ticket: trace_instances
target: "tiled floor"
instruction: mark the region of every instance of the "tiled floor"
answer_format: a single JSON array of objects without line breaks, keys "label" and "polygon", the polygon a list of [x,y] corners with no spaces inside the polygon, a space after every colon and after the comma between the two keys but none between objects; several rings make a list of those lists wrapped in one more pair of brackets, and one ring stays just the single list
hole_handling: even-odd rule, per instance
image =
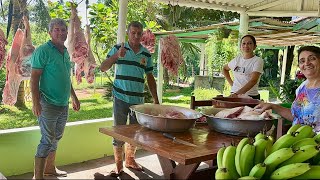
[{"label": "tiled floor", "polygon": [[[113,157],[107,157],[75,164],[63,166],[59,167],[59,169],[69,172],[67,177],[58,177],[60,178],[52,177],[46,177],[49,179],[96,179],[112,179],[126,179],[130,180],[137,179],[163,179],[163,174],[161,169],[160,164],[156,155],[143,150],[139,150],[136,155],[136,159],[139,164],[143,166],[144,170],[143,172],[136,171],[129,169],[125,168],[123,173],[117,178],[111,177],[107,174],[114,168],[114,162]],[[9,179],[32,179],[33,173],[28,173],[23,175],[7,177]],[[96,173],[100,173],[99,177],[94,175]]]}]

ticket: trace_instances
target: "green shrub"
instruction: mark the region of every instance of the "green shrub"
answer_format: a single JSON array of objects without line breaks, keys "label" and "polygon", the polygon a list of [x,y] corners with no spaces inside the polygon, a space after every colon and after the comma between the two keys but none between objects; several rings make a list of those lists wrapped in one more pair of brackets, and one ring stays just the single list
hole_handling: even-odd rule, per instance
[{"label": "green shrub", "polygon": [[196,100],[206,100],[211,99],[217,96],[217,95],[221,95],[221,93],[217,90],[214,88],[207,89],[201,88],[196,88],[193,92],[193,94],[196,98]]}]

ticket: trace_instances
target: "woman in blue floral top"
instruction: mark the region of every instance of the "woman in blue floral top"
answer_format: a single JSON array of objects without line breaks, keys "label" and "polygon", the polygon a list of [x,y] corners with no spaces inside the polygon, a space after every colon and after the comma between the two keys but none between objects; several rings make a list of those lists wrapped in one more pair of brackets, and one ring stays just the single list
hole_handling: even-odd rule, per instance
[{"label": "woman in blue floral top", "polygon": [[297,124],[310,125],[313,127],[315,132],[320,133],[320,48],[315,46],[303,46],[298,51],[298,62],[301,73],[307,78],[296,90],[296,97],[292,105],[291,110],[276,104],[266,103],[262,103],[257,106],[256,105],[256,109],[261,109],[262,112],[268,109],[271,109],[286,119],[293,121],[293,124]]}]

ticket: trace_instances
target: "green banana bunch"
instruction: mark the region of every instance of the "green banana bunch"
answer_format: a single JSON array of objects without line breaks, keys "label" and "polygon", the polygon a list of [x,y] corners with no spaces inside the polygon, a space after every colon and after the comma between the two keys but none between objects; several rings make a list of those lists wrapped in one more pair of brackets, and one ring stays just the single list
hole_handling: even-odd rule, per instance
[{"label": "green banana bunch", "polygon": [[271,150],[273,145],[274,140],[272,136],[268,136],[267,142],[265,150],[265,157],[269,156],[271,154]]},{"label": "green banana bunch", "polygon": [[308,138],[313,131],[313,128],[310,126],[308,125],[304,125],[302,126],[298,129],[297,129],[295,133],[297,133],[296,136],[297,141],[302,139],[304,138]]},{"label": "green banana bunch", "polygon": [[251,144],[246,144],[241,151],[240,156],[240,168],[241,172],[240,176],[248,176],[250,172],[250,171],[254,165],[253,164],[254,162],[255,146]]},{"label": "green banana bunch", "polygon": [[320,133],[318,134],[313,137],[317,143],[320,143]]},{"label": "green banana bunch", "polygon": [[223,167],[227,168],[232,179],[236,179],[240,177],[238,173],[237,172],[235,165],[235,159],[236,151],[236,147],[232,145],[229,145],[225,150],[223,154],[222,164],[222,168]]},{"label": "green banana bunch", "polygon": [[256,164],[251,170],[249,174],[249,176],[254,177],[258,179],[261,179],[266,171],[266,165],[263,163],[258,163],[260,164]]},{"label": "green banana bunch", "polygon": [[320,179],[320,166],[310,166],[311,169],[301,175],[295,177],[292,179],[304,179],[302,180],[309,179]]},{"label": "green banana bunch", "polygon": [[237,179],[239,180],[256,180],[257,178],[250,176],[245,176],[243,177]]},{"label": "green banana bunch", "polygon": [[264,161],[264,162],[267,166],[267,169],[265,175],[268,177],[275,169],[278,165],[285,161],[293,156],[295,152],[294,152],[292,148],[282,148],[270,154]]},{"label": "green banana bunch", "polygon": [[281,167],[273,172],[270,177],[270,179],[289,179],[303,174],[309,170],[311,169],[309,164],[307,163],[293,163],[295,164],[291,164]]},{"label": "green banana bunch", "polygon": [[229,172],[226,168],[218,168],[215,173],[215,179],[220,180],[220,179],[223,180],[232,179]]},{"label": "green banana bunch", "polygon": [[294,124],[296,125],[293,125],[288,129],[287,134],[291,134],[295,132],[297,131],[295,130],[297,130],[303,125],[299,124]]},{"label": "green banana bunch", "polygon": [[312,130],[309,135],[309,136],[307,137],[312,138],[317,134]]},{"label": "green banana bunch", "polygon": [[218,152],[217,153],[217,167],[219,168],[223,168],[222,163],[223,155],[226,148],[225,145],[224,147],[220,148]]},{"label": "green banana bunch", "polygon": [[305,138],[303,139],[302,139],[294,143],[292,146],[293,149],[296,149],[306,145],[312,145],[316,146],[317,144],[314,138]]},{"label": "green banana bunch", "polygon": [[280,137],[273,145],[271,149],[271,153],[272,153],[283,148],[287,148],[291,147],[294,142],[296,142],[296,140],[295,133],[290,133],[292,134],[286,134]]},{"label": "green banana bunch", "polygon": [[310,145],[305,145],[307,146],[303,146],[298,150],[296,151],[292,157],[280,164],[280,167],[283,166],[295,163],[301,163],[309,159],[310,159],[319,153],[319,149],[318,146]]},{"label": "green banana bunch", "polygon": [[255,165],[264,161],[265,157],[265,154],[266,146],[268,142],[267,138],[264,138],[260,139],[253,144],[255,147],[254,164]]},{"label": "green banana bunch", "polygon": [[235,162],[235,166],[237,171],[240,176],[241,176],[240,161],[240,157],[241,151],[245,145],[249,143],[249,138],[245,137],[247,138],[243,138],[238,144],[236,149]]},{"label": "green banana bunch", "polygon": [[312,165],[320,165],[320,153],[319,153],[313,157],[311,161]]},{"label": "green banana bunch", "polygon": [[260,139],[265,139],[266,137],[266,135],[261,132],[257,134],[254,138],[255,142],[256,142]]}]

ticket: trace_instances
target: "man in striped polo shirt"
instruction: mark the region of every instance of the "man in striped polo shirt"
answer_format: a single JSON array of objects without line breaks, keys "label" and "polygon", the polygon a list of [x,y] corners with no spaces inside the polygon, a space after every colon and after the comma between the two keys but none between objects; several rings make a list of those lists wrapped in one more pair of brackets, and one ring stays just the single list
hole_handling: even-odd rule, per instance
[{"label": "man in striped polo shirt", "polygon": [[[128,42],[115,45],[108,54],[106,60],[101,65],[100,69],[104,72],[110,69],[114,63],[116,66],[116,74],[113,86],[113,94],[114,98],[113,103],[114,126],[127,124],[127,118],[129,114],[129,124],[137,124],[136,116],[131,116],[129,106],[144,103],[144,88],[145,74],[147,79],[147,83],[155,104],[159,104],[156,88],[156,83],[152,73],[153,69],[153,65],[150,52],[140,44],[143,30],[143,25],[139,22],[133,21],[128,26],[127,32],[128,38]],[[124,142],[113,138],[113,147],[116,166],[110,173],[111,176],[118,176],[123,170],[123,162],[122,158],[123,154],[123,148]],[[141,166],[135,162],[134,158],[136,147],[130,144],[126,144],[125,161],[125,166],[139,171],[143,170]]]}]

